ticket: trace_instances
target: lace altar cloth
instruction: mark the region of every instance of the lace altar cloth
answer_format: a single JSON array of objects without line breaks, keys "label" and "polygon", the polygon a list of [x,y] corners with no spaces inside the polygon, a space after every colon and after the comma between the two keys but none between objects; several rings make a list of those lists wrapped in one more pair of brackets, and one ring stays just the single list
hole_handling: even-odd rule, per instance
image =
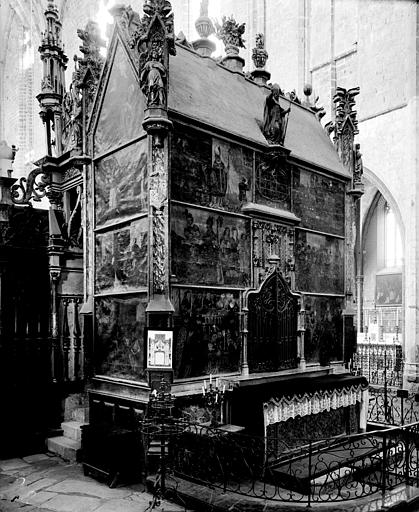
[{"label": "lace altar cloth", "polygon": [[265,427],[272,424],[285,421],[296,416],[303,416],[316,414],[333,409],[350,406],[362,401],[363,386],[360,384],[338,389],[324,390],[320,390],[313,393],[306,393],[303,395],[284,396],[279,399],[272,398],[263,404],[264,412]]}]

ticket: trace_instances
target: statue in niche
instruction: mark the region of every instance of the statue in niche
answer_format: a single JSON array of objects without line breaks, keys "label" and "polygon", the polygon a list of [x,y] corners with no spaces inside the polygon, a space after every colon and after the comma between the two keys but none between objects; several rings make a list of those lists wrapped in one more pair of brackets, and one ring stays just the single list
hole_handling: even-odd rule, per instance
[{"label": "statue in niche", "polygon": [[362,154],[360,151],[360,145],[358,142],[356,145],[355,143],[354,156],[354,172],[353,177],[354,183],[359,183],[362,181],[363,169]]},{"label": "statue in niche", "polygon": [[242,178],[239,184],[238,183],[239,193],[239,201],[242,202],[246,202],[247,200],[247,192],[249,189],[249,187],[247,179],[244,177],[242,177]]},{"label": "statue in niche", "polygon": [[63,101],[63,144],[66,151],[79,147],[81,143],[82,121],[81,117],[82,113],[81,100],[78,93],[72,82],[69,92],[65,93]]},{"label": "statue in niche", "polygon": [[290,107],[286,109],[282,108],[279,101],[279,95],[281,94],[281,90],[278,84],[274,84],[272,87],[271,93],[267,96],[265,102],[263,126],[263,133],[270,144],[282,144],[284,140],[287,126]]},{"label": "statue in niche", "polygon": [[163,59],[163,46],[162,41],[156,39],[151,43],[151,47],[149,55],[150,57],[143,67],[141,73],[141,88],[147,99],[147,106],[164,108],[166,103],[165,84],[166,78],[167,76],[165,67],[162,61]]}]

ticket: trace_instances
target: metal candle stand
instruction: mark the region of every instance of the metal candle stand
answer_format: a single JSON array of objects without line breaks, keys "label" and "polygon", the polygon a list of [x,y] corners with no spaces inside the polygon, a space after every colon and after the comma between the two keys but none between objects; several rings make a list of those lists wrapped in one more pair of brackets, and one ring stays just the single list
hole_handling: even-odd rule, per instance
[{"label": "metal candle stand", "polygon": [[218,379],[216,379],[216,384],[214,389],[212,382],[212,376],[210,376],[209,389],[207,389],[206,385],[206,381],[204,381],[204,386],[202,387],[203,397],[205,404],[206,408],[210,410],[211,414],[211,418],[210,427],[218,427],[217,413],[221,408],[224,401],[225,395],[225,384],[221,390],[218,385]]},{"label": "metal candle stand", "polygon": [[170,384],[162,377],[158,390],[154,389],[150,394],[148,407],[147,416],[141,423],[140,432],[149,440],[157,437],[160,441],[160,457],[158,475],[155,483],[151,510],[155,507],[160,505],[160,501],[166,490],[166,483],[167,463],[166,450],[170,437],[180,429],[179,421],[173,418],[172,411],[174,404],[175,398],[170,391]]}]

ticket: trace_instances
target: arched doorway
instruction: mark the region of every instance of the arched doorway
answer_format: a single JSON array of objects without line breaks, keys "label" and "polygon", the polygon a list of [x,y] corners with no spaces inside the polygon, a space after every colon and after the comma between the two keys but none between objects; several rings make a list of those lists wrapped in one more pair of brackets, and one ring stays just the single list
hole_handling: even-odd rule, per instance
[{"label": "arched doorway", "polygon": [[363,275],[362,298],[362,322],[358,329],[357,364],[372,385],[388,385],[398,387],[403,387],[404,310],[404,261],[403,230],[397,205],[388,190],[376,183],[367,179],[365,199],[363,197],[362,250],[359,274]]}]

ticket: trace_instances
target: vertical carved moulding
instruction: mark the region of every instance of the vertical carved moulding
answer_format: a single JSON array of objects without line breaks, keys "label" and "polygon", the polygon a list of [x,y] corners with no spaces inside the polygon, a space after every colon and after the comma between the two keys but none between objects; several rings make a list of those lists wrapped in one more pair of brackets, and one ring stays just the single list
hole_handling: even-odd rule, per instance
[{"label": "vertical carved moulding", "polygon": [[63,301],[63,315],[62,338],[63,364],[63,373],[64,381],[68,381],[70,372],[69,373],[70,356],[69,358],[71,344],[70,331],[68,317],[69,311],[68,307],[70,302],[69,299],[64,298]]},{"label": "vertical carved moulding", "polygon": [[73,332],[74,354],[74,376],[75,380],[82,378],[81,369],[80,359],[80,355],[82,348],[81,332],[79,316],[79,306],[81,299],[74,298],[73,301],[74,306],[73,315]]},{"label": "vertical carved moulding", "polygon": [[58,370],[59,350],[58,337],[59,339],[58,312],[58,284],[60,279],[61,273],[60,269],[50,267],[51,298],[51,323],[50,327],[51,341],[51,376],[53,383],[57,382],[57,377],[59,374]]},{"label": "vertical carved moulding", "polygon": [[241,372],[242,376],[249,376],[248,353],[248,313],[247,298],[242,300],[243,306],[240,313],[241,315],[241,325],[242,343],[241,352],[242,350],[241,357]]},{"label": "vertical carved moulding", "polygon": [[166,162],[165,145],[162,139],[156,134],[152,136],[151,149],[152,158],[149,190],[152,240],[152,280],[151,289],[153,294],[166,294],[168,291],[168,271],[169,267],[168,256],[168,176]]},{"label": "vertical carved moulding", "polygon": [[305,318],[304,299],[303,295],[299,301],[299,306],[300,308],[298,313],[297,322],[297,330],[299,338],[299,364],[300,368],[304,370],[306,368],[305,351],[305,324],[306,320]]}]

